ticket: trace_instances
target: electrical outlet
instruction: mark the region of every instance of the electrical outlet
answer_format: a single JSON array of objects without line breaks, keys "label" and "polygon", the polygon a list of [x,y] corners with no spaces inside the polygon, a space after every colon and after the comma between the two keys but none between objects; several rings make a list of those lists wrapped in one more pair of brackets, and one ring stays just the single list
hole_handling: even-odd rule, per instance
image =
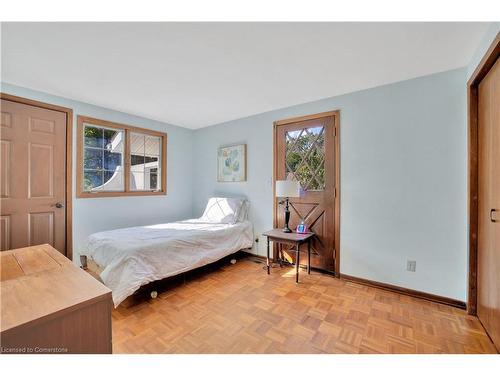
[{"label": "electrical outlet", "polygon": [[260,242],[259,241],[259,237],[256,237],[255,240],[256,243]]},{"label": "electrical outlet", "polygon": [[416,272],[416,261],[413,261],[407,260],[407,271],[412,272]]}]

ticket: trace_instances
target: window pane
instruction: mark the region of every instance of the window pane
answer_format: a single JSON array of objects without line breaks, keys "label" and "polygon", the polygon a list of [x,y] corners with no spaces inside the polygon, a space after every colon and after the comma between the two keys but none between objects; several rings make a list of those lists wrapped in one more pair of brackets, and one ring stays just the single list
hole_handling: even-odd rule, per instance
[{"label": "window pane", "polygon": [[155,173],[150,173],[149,178],[149,188],[152,190],[157,190],[158,188],[158,175]]},{"label": "window pane", "polygon": [[104,154],[103,169],[107,170],[112,171],[116,170],[118,167],[122,165],[122,154],[120,153],[111,152],[106,150],[104,150]]},{"label": "window pane", "polygon": [[295,180],[300,182],[301,187],[305,190],[324,190],[325,185],[324,172],[325,149],[324,144],[325,139],[323,127],[314,127],[312,128],[306,128],[289,132],[286,133],[286,143],[285,162],[286,178],[290,180]]},{"label": "window pane", "polygon": [[93,170],[102,169],[103,167],[103,149],[85,148],[84,153],[84,168],[87,169],[95,169]]},{"label": "window pane", "polygon": [[160,185],[159,187],[158,177],[160,170],[158,167],[158,158],[150,158],[146,164],[145,171],[146,189],[153,190],[158,190],[162,187]]},{"label": "window pane", "polygon": [[140,155],[144,156],[144,152],[145,136],[142,134],[130,132],[130,147],[131,155]]},{"label": "window pane", "polygon": [[146,155],[155,156],[159,156],[160,154],[160,147],[161,141],[160,137],[148,136],[146,136],[145,143],[145,153]]},{"label": "window pane", "polygon": [[116,169],[118,170],[112,171],[104,171],[102,190],[107,191],[122,191],[124,190],[123,185],[124,187],[123,176],[123,170],[120,168]]},{"label": "window pane", "polygon": [[103,175],[102,171],[91,171],[85,170],[84,173],[83,187],[84,191],[94,191],[101,190],[102,185],[103,181]]},{"label": "window pane", "polygon": [[131,132],[130,135],[130,151],[131,153],[130,158],[131,162],[130,173],[130,190],[145,190],[144,178],[145,160],[144,154],[145,148],[145,135]]},{"label": "window pane", "polygon": [[157,157],[150,157],[146,156],[145,161],[145,166],[146,180],[148,179],[148,175],[151,173],[157,173],[157,171],[159,167],[159,163],[158,162],[159,158]]},{"label": "window pane", "polygon": [[131,155],[131,165],[139,165],[143,166],[145,162],[145,159],[143,155]]},{"label": "window pane", "polygon": [[142,172],[135,171],[131,171],[130,176],[130,189],[133,190],[145,190],[144,185],[144,173]]},{"label": "window pane", "polygon": [[103,146],[103,130],[102,128],[98,128],[93,126],[85,125],[84,132],[84,142],[85,146],[88,146],[102,148]]},{"label": "window pane", "polygon": [[124,131],[119,130],[104,129],[103,135],[104,137],[103,142],[104,148],[112,152],[121,153],[123,152],[123,145]]}]

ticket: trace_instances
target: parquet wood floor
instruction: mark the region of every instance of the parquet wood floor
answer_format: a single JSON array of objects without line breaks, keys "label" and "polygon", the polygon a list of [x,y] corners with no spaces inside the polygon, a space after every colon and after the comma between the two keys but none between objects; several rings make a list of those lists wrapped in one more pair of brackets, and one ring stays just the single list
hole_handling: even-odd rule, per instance
[{"label": "parquet wood floor", "polygon": [[309,276],[302,270],[299,285],[294,283],[294,271],[291,267],[273,268],[269,277],[261,266],[245,257],[234,265],[228,264],[193,278],[183,284],[161,291],[157,299],[145,300],[130,307],[119,306],[113,313],[113,353],[496,353],[495,348],[476,317],[470,316],[463,310],[337,279],[330,276],[314,272]]}]

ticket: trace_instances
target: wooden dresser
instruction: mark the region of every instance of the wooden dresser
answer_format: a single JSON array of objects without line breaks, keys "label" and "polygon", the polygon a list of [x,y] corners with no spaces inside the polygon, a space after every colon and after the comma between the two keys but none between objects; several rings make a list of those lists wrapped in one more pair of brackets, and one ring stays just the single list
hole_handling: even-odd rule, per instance
[{"label": "wooden dresser", "polygon": [[0,252],[0,302],[1,306],[0,329],[0,345],[2,353],[112,353],[111,320],[111,311],[112,307],[111,290],[86,273],[49,245],[36,246]]}]

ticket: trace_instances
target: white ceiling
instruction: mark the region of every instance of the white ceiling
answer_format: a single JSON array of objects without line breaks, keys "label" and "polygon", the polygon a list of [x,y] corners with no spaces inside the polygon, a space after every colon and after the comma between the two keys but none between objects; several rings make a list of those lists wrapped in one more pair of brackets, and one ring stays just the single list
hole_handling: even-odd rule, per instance
[{"label": "white ceiling", "polygon": [[488,23],[2,23],[1,38],[2,81],[93,104],[193,129],[292,105],[460,67],[467,65],[487,27]]}]

